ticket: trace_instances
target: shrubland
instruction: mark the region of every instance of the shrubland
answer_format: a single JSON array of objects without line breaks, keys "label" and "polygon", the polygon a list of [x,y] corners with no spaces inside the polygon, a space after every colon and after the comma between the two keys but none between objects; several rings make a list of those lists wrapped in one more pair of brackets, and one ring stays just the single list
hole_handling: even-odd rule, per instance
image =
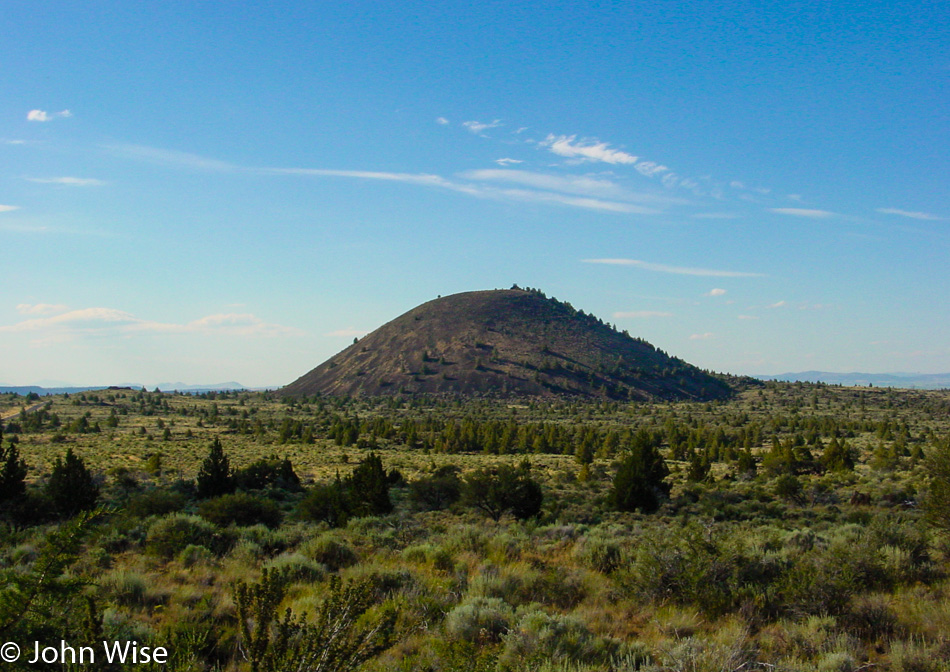
[{"label": "shrubland", "polygon": [[[730,402],[645,404],[598,400],[282,397],[278,394],[238,392],[195,395],[114,389],[43,398],[44,407],[8,419],[0,443],[0,639],[17,642],[127,640],[168,648],[174,670],[501,670],[941,670],[950,668],[950,481],[950,392],[771,383],[745,388]],[[27,407],[26,399],[2,394],[0,411]]]}]

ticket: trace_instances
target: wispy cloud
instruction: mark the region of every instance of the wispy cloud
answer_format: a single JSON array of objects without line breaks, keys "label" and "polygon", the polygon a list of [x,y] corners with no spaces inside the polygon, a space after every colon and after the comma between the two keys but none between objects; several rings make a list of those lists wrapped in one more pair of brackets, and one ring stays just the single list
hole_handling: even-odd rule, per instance
[{"label": "wispy cloud", "polygon": [[[133,159],[186,169],[264,175],[293,175],[315,177],[335,177],[396,182],[445,189],[481,198],[557,204],[599,211],[632,214],[657,214],[659,210],[635,204],[639,202],[670,203],[681,202],[667,197],[641,194],[623,190],[610,182],[583,177],[559,177],[542,175],[525,171],[508,171],[497,169],[465,173],[461,177],[478,182],[503,180],[531,187],[535,189],[508,189],[451,180],[435,174],[314,168],[246,167],[189,153],[134,145],[120,145],[106,148],[111,152]],[[599,192],[610,192],[603,198]]]},{"label": "wispy cloud", "polygon": [[816,209],[792,208],[771,208],[770,211],[779,214],[801,217],[820,219],[834,217],[835,213],[829,211]]},{"label": "wispy cloud", "polygon": [[228,172],[245,171],[249,169],[227,162],[187,152],[130,144],[104,146],[106,150],[114,154],[128,158],[171,167],[175,167],[214,172]]},{"label": "wispy cloud", "polygon": [[131,324],[137,321],[131,314],[119,310],[97,307],[65,312],[50,317],[34,318],[12,325],[0,326],[0,332],[13,332],[32,331],[67,326],[79,329],[93,327],[99,325]]},{"label": "wispy cloud", "polygon": [[325,336],[332,337],[359,338],[370,332],[352,327],[340,329],[326,333]]},{"label": "wispy cloud", "polygon": [[0,223],[0,231],[4,231],[18,233],[25,233],[29,234],[36,233],[42,234],[53,233],[53,229],[47,226],[18,223]]},{"label": "wispy cloud", "polygon": [[735,213],[723,212],[712,212],[710,213],[699,213],[692,215],[692,218],[697,219],[727,220],[731,219],[735,219],[739,216]]},{"label": "wispy cloud", "polygon": [[772,192],[772,188],[758,187],[752,187],[741,181],[734,180],[729,183],[730,188],[740,191],[750,191],[763,196],[768,195]]},{"label": "wispy cloud", "polygon": [[538,189],[601,198],[639,203],[649,203],[655,205],[684,204],[688,201],[659,194],[636,192],[627,189],[610,180],[583,175],[554,175],[523,170],[501,169],[483,169],[464,172],[460,177],[481,182],[508,182]]},{"label": "wispy cloud", "polygon": [[618,213],[651,215],[660,214],[659,210],[634,204],[548,192],[517,189],[504,189],[490,190],[486,189],[481,195],[488,197],[498,197],[529,202],[552,203],[593,210]]},{"label": "wispy cloud", "polygon": [[635,164],[635,169],[641,174],[647,177],[652,177],[658,174],[669,170],[667,167],[651,161],[642,161]]},{"label": "wispy cloud", "polygon": [[727,290],[720,288],[715,288],[706,293],[706,296],[715,297],[722,296],[726,294]]},{"label": "wispy cloud", "polygon": [[808,311],[820,311],[832,309],[835,307],[834,304],[811,303],[807,302],[803,302],[796,305],[799,310]]},{"label": "wispy cloud", "polygon": [[26,234],[38,234],[47,235],[58,234],[84,236],[91,236],[105,238],[111,237],[112,234],[108,231],[103,229],[85,228],[75,228],[67,226],[50,226],[19,222],[8,223],[0,222],[0,231],[3,231]]},{"label": "wispy cloud", "polygon": [[657,317],[671,317],[673,314],[669,312],[644,310],[642,311],[634,311],[614,312],[613,317],[617,319],[634,318],[641,318],[645,319]]},{"label": "wispy cloud", "polygon": [[454,188],[458,186],[438,175],[421,173],[400,173],[380,171],[367,171],[324,169],[298,168],[265,168],[258,171],[265,174],[310,176],[319,177],[339,177],[400,182],[425,186],[434,186],[448,188]]},{"label": "wispy cloud", "polygon": [[496,164],[502,166],[506,166],[510,165],[523,163],[523,161],[511,158],[502,158],[494,160]]},{"label": "wispy cloud", "polygon": [[763,274],[757,273],[687,267],[672,266],[622,258],[604,258],[600,259],[583,259],[582,263],[632,266],[646,270],[673,274],[712,277],[764,277]]},{"label": "wispy cloud", "polygon": [[24,178],[31,182],[43,184],[56,184],[68,186],[88,187],[99,186],[103,186],[107,184],[106,182],[98,179],[73,177],[66,176],[64,177],[42,178]]},{"label": "wispy cloud", "polygon": [[129,331],[148,331],[170,333],[210,333],[240,336],[266,336],[301,335],[301,331],[295,328],[265,322],[253,314],[245,313],[228,313],[226,314],[213,314],[185,324],[168,324],[146,321],[139,321],[129,327]]},{"label": "wispy cloud", "polygon": [[714,333],[708,332],[700,334],[692,334],[689,338],[689,340],[705,340],[710,339],[715,337]]},{"label": "wispy cloud", "polygon": [[541,147],[546,147],[549,151],[559,156],[593,162],[602,162],[610,164],[636,164],[639,158],[623,151],[610,148],[607,143],[589,140],[576,143],[576,135],[567,136],[563,135],[559,136],[549,134],[545,140],[540,143]]},{"label": "wispy cloud", "polygon": [[448,125],[450,124],[449,120],[444,117],[439,117],[435,120],[437,124],[442,125]]},{"label": "wispy cloud", "polygon": [[[299,335],[300,331],[290,327],[267,323],[251,314],[214,314],[183,324],[171,324],[141,319],[125,311],[109,308],[95,307],[63,312],[47,317],[32,318],[12,325],[0,326],[0,332],[45,332],[62,336],[100,335],[112,333],[127,334],[148,332],[170,334],[219,334],[241,336],[262,336]],[[47,312],[30,312],[24,314],[48,314],[50,310],[65,307],[21,304],[24,310],[36,311],[38,307]]]},{"label": "wispy cloud", "polygon": [[471,132],[477,134],[482,134],[484,131],[502,126],[502,121],[497,119],[490,123],[485,123],[477,121],[467,121],[462,123],[462,126]]},{"label": "wispy cloud", "polygon": [[45,111],[37,109],[35,109],[28,112],[27,116],[27,120],[33,122],[47,122],[52,121],[58,118],[68,118],[74,115],[68,110],[63,110],[59,112],[49,113]]},{"label": "wispy cloud", "polygon": [[19,208],[19,206],[8,205],[4,205],[0,204],[0,212],[8,212],[16,210],[20,209]]},{"label": "wispy cloud", "polygon": [[916,220],[935,221],[942,221],[944,218],[925,212],[909,211],[893,208],[878,208],[876,212],[883,214],[895,215]]},{"label": "wispy cloud", "polygon": [[582,176],[561,176],[522,170],[500,169],[482,169],[466,171],[460,175],[466,179],[480,181],[508,182],[541,189],[589,195],[608,196],[616,196],[620,188],[612,181]]},{"label": "wispy cloud", "polygon": [[[342,177],[401,182],[423,186],[442,188],[481,198],[557,204],[599,211],[632,214],[658,214],[657,210],[633,204],[553,192],[522,189],[504,189],[475,184],[465,184],[446,179],[438,175],[368,171],[355,171],[326,169],[270,168],[263,171],[273,174],[289,174],[307,176],[319,176]],[[465,175],[470,178],[481,170]],[[518,171],[500,171],[496,172],[519,172]]]},{"label": "wispy cloud", "polygon": [[17,312],[23,315],[51,315],[65,312],[68,310],[68,306],[61,304],[49,304],[41,303],[39,304],[18,304],[16,308]]},{"label": "wispy cloud", "polygon": [[775,309],[784,307],[788,304],[785,300],[781,300],[779,301],[774,303],[767,306],[768,309]]},{"label": "wispy cloud", "polygon": [[739,320],[757,320],[760,318],[757,316],[748,315],[744,314],[741,314],[737,316]]},{"label": "wispy cloud", "polygon": [[671,189],[678,185],[688,188],[693,188],[691,187],[685,187],[689,181],[681,178],[675,173],[670,172],[663,175],[661,182],[666,188]]}]

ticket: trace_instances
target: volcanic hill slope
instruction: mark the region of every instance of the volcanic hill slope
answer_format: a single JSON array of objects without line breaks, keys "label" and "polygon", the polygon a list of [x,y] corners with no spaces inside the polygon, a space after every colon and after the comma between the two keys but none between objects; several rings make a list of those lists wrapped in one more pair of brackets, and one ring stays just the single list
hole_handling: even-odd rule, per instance
[{"label": "volcanic hill slope", "polygon": [[346,396],[400,394],[451,394],[471,396],[539,396],[562,395],[596,396],[635,400],[721,399],[730,396],[732,390],[725,382],[658,350],[648,343],[618,331],[594,317],[534,290],[513,289],[466,292],[427,302],[390,321],[281,390],[289,397],[322,394]]}]

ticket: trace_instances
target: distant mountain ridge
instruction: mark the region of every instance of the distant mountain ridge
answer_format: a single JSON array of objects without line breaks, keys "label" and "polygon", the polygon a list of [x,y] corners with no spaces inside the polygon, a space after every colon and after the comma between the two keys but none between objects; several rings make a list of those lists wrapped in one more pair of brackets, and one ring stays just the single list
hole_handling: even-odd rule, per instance
[{"label": "distant mountain ridge", "polygon": [[190,385],[179,382],[177,383],[161,383],[154,387],[149,388],[140,384],[125,383],[112,386],[103,385],[93,386],[66,386],[54,387],[32,386],[14,386],[0,385],[0,393],[6,394],[11,393],[22,395],[33,393],[41,395],[52,394],[71,394],[115,388],[130,388],[136,390],[157,388],[162,391],[167,392],[173,391],[202,393],[212,391],[228,391],[250,389],[236,382],[231,382],[212,385]]},{"label": "distant mountain ridge", "polygon": [[514,289],[465,292],[429,301],[385,324],[281,390],[287,396],[326,394],[344,396],[400,394],[448,394],[466,396],[573,396],[639,400],[697,400],[724,399],[732,395],[732,388],[723,380],[665,353],[643,340],[621,332],[593,316],[535,290]]},{"label": "distant mountain ridge", "polygon": [[786,373],[775,375],[757,375],[753,377],[763,380],[770,380],[792,382],[819,382],[829,384],[837,384],[851,386],[870,386],[924,389],[950,389],[950,373],[935,374],[895,373],[878,374],[854,372],[846,373],[815,371],[807,371],[795,373]]}]

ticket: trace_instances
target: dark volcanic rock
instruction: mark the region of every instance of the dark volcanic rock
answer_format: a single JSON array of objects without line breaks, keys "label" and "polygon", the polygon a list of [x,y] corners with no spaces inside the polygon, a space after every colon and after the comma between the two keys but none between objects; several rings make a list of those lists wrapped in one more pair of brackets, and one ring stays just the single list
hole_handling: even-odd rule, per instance
[{"label": "dark volcanic rock", "polygon": [[466,292],[430,301],[413,309],[371,333],[281,390],[287,396],[318,395],[454,394],[476,396],[524,396],[577,395],[639,400],[716,399],[729,397],[732,389],[723,381],[661,351],[646,342],[617,331],[596,318],[536,291],[514,289]]}]

